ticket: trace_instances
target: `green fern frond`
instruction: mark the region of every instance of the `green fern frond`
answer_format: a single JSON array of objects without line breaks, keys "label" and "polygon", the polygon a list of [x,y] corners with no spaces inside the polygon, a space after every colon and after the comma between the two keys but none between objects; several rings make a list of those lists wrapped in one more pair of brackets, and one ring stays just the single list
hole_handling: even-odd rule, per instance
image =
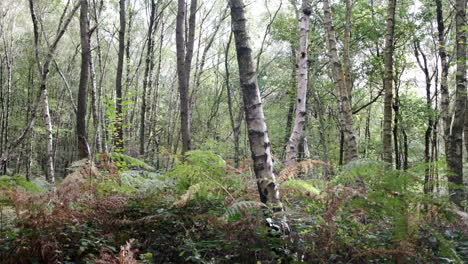
[{"label": "green fern frond", "polygon": [[109,153],[109,157],[114,160],[118,161],[122,161],[126,162],[128,167],[135,167],[143,169],[150,171],[155,171],[155,169],[151,166],[144,162],[136,158],[120,153],[112,152],[113,153]]},{"label": "green fern frond", "polygon": [[279,186],[283,187],[300,190],[303,190],[311,193],[316,195],[320,195],[321,191],[308,182],[307,182],[303,180],[289,180],[284,182]]}]

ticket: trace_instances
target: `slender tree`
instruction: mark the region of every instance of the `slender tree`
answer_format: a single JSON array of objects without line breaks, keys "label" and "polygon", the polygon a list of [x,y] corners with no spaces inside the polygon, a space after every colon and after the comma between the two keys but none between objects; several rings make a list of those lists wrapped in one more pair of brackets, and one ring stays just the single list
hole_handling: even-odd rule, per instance
[{"label": "slender tree", "polygon": [[265,119],[264,116],[260,93],[258,86],[256,73],[252,55],[252,50],[249,43],[249,38],[244,8],[244,4],[242,0],[229,0],[231,12],[231,21],[234,34],[239,72],[240,83],[243,96],[244,108],[249,140],[257,183],[261,201],[265,203],[271,203],[278,210],[282,210],[283,207],[279,197],[279,192],[275,180],[275,175],[273,171],[273,162]]},{"label": "slender tree", "polygon": [[[48,48],[48,51],[44,60],[43,64],[41,64],[40,55],[40,43],[39,24],[35,9],[34,2],[33,0],[29,0],[29,5],[31,17],[33,24],[35,55],[36,61],[41,78],[39,96],[34,109],[29,123],[26,128],[10,147],[12,149],[19,145],[24,139],[29,131],[34,125],[35,119],[41,103],[44,105],[43,111],[44,115],[44,120],[46,124],[47,138],[47,179],[49,183],[55,183],[55,177],[54,155],[53,138],[53,134],[52,123],[50,114],[49,99],[47,84],[47,78],[49,73],[50,65],[53,59],[54,54],[60,40],[64,34],[74,15],[81,3],[77,3],[71,10],[67,16],[66,14],[70,2],[68,2],[62,14],[59,24],[59,28],[55,37],[52,43]],[[3,161],[7,159],[9,155],[8,151],[1,156],[3,156],[0,160]]]},{"label": "slender tree", "polygon": [[116,112],[115,133],[114,144],[118,151],[122,151],[124,146],[123,137],[123,118],[122,103],[123,99],[122,90],[122,81],[123,67],[125,48],[125,41],[126,19],[126,15],[125,0],[119,0],[119,16],[120,20],[118,53],[118,61],[116,75]]},{"label": "slender tree", "polygon": [[383,132],[383,160],[388,163],[392,165],[393,159],[392,136],[392,122],[393,84],[393,64],[394,42],[395,13],[396,5],[396,0],[388,0],[385,44],[384,67],[384,78],[383,82],[385,95],[384,98],[384,109]]},{"label": "slender tree", "polygon": [[287,145],[285,149],[284,165],[288,166],[292,164],[296,161],[299,144],[304,135],[304,129],[306,121],[306,117],[307,113],[306,108],[307,97],[308,77],[308,40],[311,8],[308,0],[302,0],[302,13],[299,22],[300,35],[299,40],[299,49],[297,83],[297,97],[296,114],[294,122],[294,126]]},{"label": "slender tree", "polygon": [[154,47],[153,36],[154,31],[153,28],[155,23],[156,9],[156,0],[151,0],[150,7],[150,18],[148,30],[147,35],[147,45],[145,62],[145,66],[143,80],[143,89],[140,117],[140,144],[139,151],[142,156],[145,152],[145,129],[146,117],[147,105],[146,100],[148,83],[150,83],[149,78],[151,77],[149,73],[150,73],[150,69],[153,62],[154,53],[153,51]]},{"label": "slender tree", "polygon": [[345,157],[345,163],[353,160],[357,158],[357,145],[353,127],[353,121],[351,105],[349,95],[350,87],[350,80],[346,81],[344,72],[338,53],[336,45],[337,41],[336,40],[335,31],[332,24],[332,14],[329,0],[324,0],[323,4],[324,14],[324,24],[326,35],[327,46],[331,62],[330,66],[332,71],[333,82],[338,92],[339,98],[339,116],[340,124],[343,135],[343,143],[345,144],[344,149],[346,150]]},{"label": "slender tree", "polygon": [[454,110],[449,133],[450,141],[449,149],[450,155],[448,156],[447,163],[450,172],[448,179],[450,183],[449,188],[450,196],[452,201],[459,205],[464,199],[464,190],[459,186],[463,184],[463,130],[467,98],[466,79],[466,35],[465,31],[467,25],[466,20],[466,0],[456,0],[455,6],[456,8],[456,39],[455,43],[456,47],[456,84]]},{"label": "slender tree", "polygon": [[435,0],[436,6],[436,15],[438,34],[438,54],[440,58],[441,64],[441,77],[440,81],[441,103],[441,111],[443,127],[443,134],[445,149],[445,153],[447,160],[450,154],[450,124],[449,101],[448,76],[449,66],[447,58],[445,35],[446,31],[444,21],[442,4],[442,0]]},{"label": "slender tree", "polygon": [[193,53],[195,34],[195,29],[197,6],[197,0],[192,0],[190,6],[190,13],[188,21],[188,31],[185,30],[186,12],[186,4],[185,0],[178,0],[178,8],[176,20],[176,40],[177,62],[177,71],[179,87],[180,105],[180,116],[182,140],[182,154],[192,149],[191,134],[190,110],[189,89],[191,65]]},{"label": "slender tree", "polygon": [[80,0],[81,7],[80,12],[80,29],[81,51],[81,67],[79,84],[77,109],[76,120],[76,133],[78,142],[79,158],[82,159],[89,157],[89,148],[87,139],[86,126],[87,98],[87,90],[90,68],[91,48],[90,50],[89,31],[88,6],[88,0]]}]

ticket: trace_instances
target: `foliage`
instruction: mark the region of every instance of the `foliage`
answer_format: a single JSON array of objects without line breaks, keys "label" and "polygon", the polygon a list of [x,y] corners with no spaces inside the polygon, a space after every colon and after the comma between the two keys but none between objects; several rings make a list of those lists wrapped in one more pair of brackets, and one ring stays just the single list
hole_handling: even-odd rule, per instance
[{"label": "foliage", "polygon": [[228,177],[226,175],[227,170],[225,161],[219,156],[211,152],[197,150],[187,152],[184,160],[174,167],[172,171],[166,175],[166,179],[174,180],[176,189],[185,194],[181,197],[181,201],[188,200],[178,205],[183,205],[196,194],[205,197],[218,198],[222,194],[227,195],[231,195],[229,189],[236,183]]},{"label": "foliage", "polygon": [[43,191],[43,181],[39,180],[35,180],[34,182],[27,181],[24,177],[20,175],[15,175],[17,176],[0,176],[0,191],[14,190],[18,190],[25,191],[33,193],[39,193]]},{"label": "foliage", "polygon": [[[132,168],[138,168],[150,171],[156,171],[153,167],[141,160],[122,153],[114,152],[112,152],[107,154],[109,158],[111,158],[114,162],[117,167],[122,171],[128,170]],[[98,159],[100,159],[101,154],[98,154]]]}]

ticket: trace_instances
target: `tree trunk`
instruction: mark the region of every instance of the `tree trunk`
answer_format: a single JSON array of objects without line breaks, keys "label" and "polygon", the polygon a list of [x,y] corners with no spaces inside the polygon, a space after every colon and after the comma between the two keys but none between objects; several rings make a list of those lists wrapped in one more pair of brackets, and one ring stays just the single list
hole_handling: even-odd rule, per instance
[{"label": "tree trunk", "polygon": [[91,54],[89,36],[88,4],[88,0],[80,0],[81,5],[80,16],[80,29],[81,51],[81,68],[79,84],[76,121],[76,132],[78,144],[79,155],[79,159],[89,158],[89,149],[86,132],[86,123],[87,101],[87,90],[90,67],[89,68]]},{"label": "tree trunk", "polygon": [[287,145],[285,149],[285,155],[283,163],[286,166],[292,165],[296,162],[299,144],[304,135],[304,128],[306,121],[306,117],[307,113],[306,109],[308,78],[308,38],[311,9],[310,4],[308,0],[303,0],[302,5],[302,14],[299,23],[300,32],[299,43],[298,71],[297,80],[297,97],[296,114],[293,129]]},{"label": "tree trunk", "polygon": [[399,89],[395,84],[395,99],[393,104],[394,116],[394,120],[393,135],[394,143],[395,161],[396,169],[399,170],[401,169],[401,162],[398,136],[399,134],[399,121],[400,115],[399,110],[400,104],[399,93]]},{"label": "tree trunk", "polygon": [[346,150],[345,157],[345,163],[358,158],[356,139],[354,133],[352,112],[349,97],[349,86],[346,82],[342,65],[341,64],[336,46],[336,42],[335,32],[332,23],[332,15],[329,0],[324,0],[323,4],[324,12],[324,25],[326,33],[327,47],[330,55],[334,86],[338,89],[340,110],[339,108],[339,118],[344,140],[344,149]]},{"label": "tree trunk", "polygon": [[95,138],[94,143],[96,148],[99,153],[103,153],[103,147],[102,149],[103,144],[103,140],[101,130],[101,126],[100,124],[102,121],[100,117],[99,110],[100,99],[98,96],[96,77],[95,67],[93,58],[90,52],[89,63],[91,83],[92,103],[92,108],[93,124],[95,131]]},{"label": "tree trunk", "polygon": [[123,127],[123,122],[122,99],[122,83],[123,65],[125,49],[125,37],[126,17],[125,15],[126,11],[125,4],[125,0],[119,0],[119,9],[120,23],[119,36],[118,57],[118,61],[116,75],[116,111],[115,134],[114,143],[115,147],[115,151],[123,151],[124,146]]},{"label": "tree trunk", "polygon": [[[424,186],[424,192],[427,193],[432,192],[431,173],[431,165],[429,164],[431,160],[431,153],[430,155],[431,147],[431,137],[434,124],[434,121],[432,117],[432,110],[431,85],[432,79],[430,75],[428,65],[427,58],[423,51],[420,47],[420,44],[416,41],[414,44],[414,50],[416,59],[420,68],[423,72],[425,77],[426,103],[426,109],[428,116],[427,125],[425,133],[424,142],[425,146],[424,155],[424,161],[426,164]],[[422,63],[419,57],[420,55],[422,58]]]},{"label": "tree trunk", "polygon": [[150,74],[150,70],[153,59],[153,32],[154,32],[153,28],[155,21],[156,4],[155,0],[151,0],[150,14],[150,18],[147,36],[147,46],[145,63],[145,67],[143,79],[143,90],[141,107],[140,120],[140,146],[139,150],[141,156],[145,153],[145,130],[146,114],[147,108],[146,101],[147,87],[149,82]]},{"label": "tree trunk", "polygon": [[226,48],[225,53],[225,60],[224,64],[226,73],[226,86],[227,92],[228,108],[231,126],[233,132],[234,150],[234,164],[235,168],[238,168],[240,163],[240,128],[241,122],[236,120],[233,107],[233,99],[232,90],[230,82],[229,60],[229,50],[231,45],[232,37],[233,33],[231,31],[229,38]]},{"label": "tree trunk", "polygon": [[384,109],[383,132],[383,160],[392,166],[393,161],[392,148],[392,113],[393,91],[393,63],[394,41],[394,20],[395,16],[396,0],[388,0],[387,18],[386,29],[385,43],[384,72],[384,80],[383,82],[385,94],[384,99]]},{"label": "tree trunk", "polygon": [[441,111],[443,127],[443,135],[445,150],[446,160],[449,160],[450,152],[450,119],[449,106],[450,102],[448,84],[448,77],[449,65],[447,59],[445,36],[445,28],[444,21],[442,4],[441,0],[435,0],[436,4],[437,21],[438,35],[438,52],[441,62],[441,78],[440,82],[441,100]]},{"label": "tree trunk", "polygon": [[465,30],[466,24],[465,20],[466,6],[466,0],[456,0],[456,60],[457,64],[456,75],[456,86],[454,110],[451,123],[450,134],[450,154],[447,160],[447,164],[450,172],[448,179],[451,184],[449,187],[450,199],[457,204],[460,205],[464,198],[464,190],[459,186],[463,184],[463,136],[462,138],[465,115],[467,97],[466,80],[466,39]]},{"label": "tree trunk", "polygon": [[279,197],[279,191],[275,181],[275,176],[273,170],[273,163],[267,129],[262,106],[260,93],[258,87],[256,74],[252,56],[252,50],[250,46],[243,1],[241,0],[230,0],[229,3],[231,10],[232,26],[235,38],[235,42],[238,62],[240,83],[243,96],[245,114],[245,118],[247,125],[248,134],[256,178],[261,202],[272,204],[276,210],[282,210],[283,207]]},{"label": "tree trunk", "polygon": [[33,24],[34,40],[36,63],[38,64],[38,68],[41,78],[39,96],[33,111],[32,112],[30,121],[27,127],[9,148],[7,152],[2,154],[0,161],[0,165],[7,160],[11,149],[12,149],[20,145],[34,125],[35,119],[42,100],[44,104],[44,120],[46,125],[47,137],[47,165],[48,169],[47,178],[48,182],[53,184],[55,181],[54,158],[52,121],[51,120],[48,100],[47,79],[51,62],[58,44],[63,35],[80,5],[80,2],[74,6],[66,18],[65,15],[68,8],[68,4],[65,8],[63,12],[57,33],[52,43],[48,48],[48,51],[43,65],[41,66],[40,60],[39,33],[39,23],[35,11],[33,0],[29,0],[30,13]]},{"label": "tree trunk", "polygon": [[177,62],[177,70],[179,86],[180,106],[180,116],[182,140],[182,152],[183,154],[192,149],[191,136],[190,112],[189,91],[189,84],[191,67],[191,63],[193,55],[194,38],[195,34],[195,25],[197,4],[197,0],[191,0],[190,10],[188,36],[185,40],[185,29],[186,5],[185,0],[178,0],[178,8],[176,22],[176,40]]},{"label": "tree trunk", "polygon": [[347,89],[349,101],[351,106],[352,99],[351,101],[352,95],[352,90],[353,84],[351,74],[351,59],[350,54],[351,38],[352,14],[353,4],[353,0],[346,0],[346,13],[345,34],[343,44],[343,66],[345,83],[347,84]]}]

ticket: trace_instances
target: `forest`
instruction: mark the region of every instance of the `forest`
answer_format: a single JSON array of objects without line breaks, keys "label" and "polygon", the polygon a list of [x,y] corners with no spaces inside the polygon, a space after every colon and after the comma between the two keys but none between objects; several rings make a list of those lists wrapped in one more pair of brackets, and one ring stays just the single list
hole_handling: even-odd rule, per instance
[{"label": "forest", "polygon": [[140,264],[149,263],[373,263],[468,264],[468,177],[467,0],[11,0],[0,0],[0,264],[53,263]]}]

